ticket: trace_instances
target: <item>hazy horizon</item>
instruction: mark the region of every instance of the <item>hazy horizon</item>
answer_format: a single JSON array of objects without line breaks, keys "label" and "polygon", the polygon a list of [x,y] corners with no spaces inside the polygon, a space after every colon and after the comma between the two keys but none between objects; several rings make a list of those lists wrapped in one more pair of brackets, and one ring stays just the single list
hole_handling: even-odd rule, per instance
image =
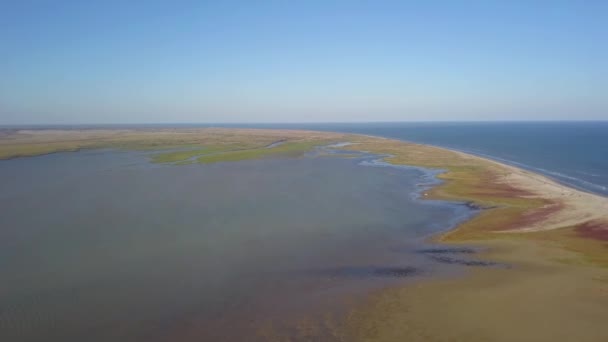
[{"label": "hazy horizon", "polygon": [[560,124],[593,123],[608,124],[608,120],[597,119],[583,120],[552,120],[459,120],[443,121],[439,120],[433,121],[336,121],[312,121],[288,122],[270,121],[264,122],[260,121],[256,122],[172,122],[112,122],[98,123],[94,122],[82,123],[75,122],[67,123],[22,123],[0,124],[0,129],[57,128],[120,128],[139,127],[144,128],[148,127],[169,128],[192,127],[223,127],[244,128],[248,127],[255,128],[279,128],[289,129],[293,127],[295,129],[312,129],[305,127],[327,125],[359,126],[367,124],[373,126],[392,124],[430,125],[439,126],[450,124],[464,125],[485,124],[498,124],[502,123],[507,124]]},{"label": "hazy horizon", "polygon": [[7,1],[0,4],[1,39],[0,90],[0,125],[60,125],[201,123],[206,124],[366,122],[587,121],[608,121],[608,46],[602,43],[608,35],[608,1],[433,1],[421,3],[394,1],[316,1],[283,3],[275,1],[184,2],[152,1],[142,3],[115,1],[83,2],[63,1]]}]

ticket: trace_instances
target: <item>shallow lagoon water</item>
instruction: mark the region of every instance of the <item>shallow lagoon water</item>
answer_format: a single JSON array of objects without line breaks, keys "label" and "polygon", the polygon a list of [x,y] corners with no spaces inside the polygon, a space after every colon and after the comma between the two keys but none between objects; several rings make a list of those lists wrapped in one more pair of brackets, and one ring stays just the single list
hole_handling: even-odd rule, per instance
[{"label": "shallow lagoon water", "polygon": [[460,271],[463,264],[442,262],[420,252],[425,237],[450,228],[473,213],[463,204],[418,200],[413,194],[432,183],[432,175],[415,168],[370,167],[371,156],[361,158],[313,157],[180,166],[150,164],[147,153],[97,150],[0,161],[0,282],[0,341],[147,341],[241,339],[268,322],[336,308],[370,290],[415,277],[451,275]]}]

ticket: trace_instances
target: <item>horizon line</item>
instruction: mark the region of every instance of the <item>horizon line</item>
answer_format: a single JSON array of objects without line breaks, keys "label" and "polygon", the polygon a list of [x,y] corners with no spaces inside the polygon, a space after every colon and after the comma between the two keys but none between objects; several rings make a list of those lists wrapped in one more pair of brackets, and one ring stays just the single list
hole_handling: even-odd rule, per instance
[{"label": "horizon line", "polygon": [[608,119],[578,119],[574,120],[566,119],[557,119],[555,120],[435,120],[431,121],[427,120],[411,120],[395,121],[391,120],[383,121],[301,121],[294,122],[268,121],[219,122],[126,122],[122,123],[118,122],[106,123],[27,123],[5,124],[0,124],[0,128],[38,127],[42,127],[91,126],[136,126],[189,125],[205,125],[209,126],[214,125],[293,125],[338,124],[371,124],[394,123],[564,123],[587,122],[608,122]]}]

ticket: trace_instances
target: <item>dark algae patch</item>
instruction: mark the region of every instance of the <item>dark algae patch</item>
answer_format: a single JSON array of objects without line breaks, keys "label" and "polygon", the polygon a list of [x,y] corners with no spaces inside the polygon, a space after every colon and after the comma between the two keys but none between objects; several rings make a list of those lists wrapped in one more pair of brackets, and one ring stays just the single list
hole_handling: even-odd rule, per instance
[{"label": "dark algae patch", "polygon": [[472,248],[446,247],[432,247],[430,248],[425,248],[416,250],[416,252],[423,254],[429,255],[464,254],[473,254],[477,252]]},{"label": "dark algae patch", "polygon": [[435,261],[446,264],[458,265],[471,266],[479,266],[483,267],[492,266],[496,266],[500,264],[490,261],[474,260],[468,260],[454,257],[446,255],[431,255],[428,257]]},{"label": "dark algae patch", "polygon": [[360,278],[364,279],[381,278],[404,278],[423,274],[425,272],[420,268],[408,266],[401,267],[395,266],[346,266],[341,267],[322,269],[316,269],[304,271],[299,274],[306,275],[314,275],[332,278]]},{"label": "dark algae patch", "polygon": [[474,266],[481,267],[505,265],[498,263],[484,260],[468,259],[463,258],[463,256],[473,256],[476,252],[473,248],[459,247],[433,247],[429,248],[417,249],[416,252],[424,255],[436,262],[453,265]]}]

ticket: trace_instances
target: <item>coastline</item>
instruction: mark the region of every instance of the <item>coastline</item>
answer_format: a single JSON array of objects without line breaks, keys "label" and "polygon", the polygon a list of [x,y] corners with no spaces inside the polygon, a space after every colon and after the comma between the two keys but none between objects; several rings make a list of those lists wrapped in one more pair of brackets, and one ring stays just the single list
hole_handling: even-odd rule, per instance
[{"label": "coastline", "polygon": [[[602,234],[608,227],[608,198],[578,190],[559,183],[543,175],[485,158],[461,152],[385,138],[381,144],[362,138],[357,148],[374,152],[389,149],[393,156],[385,159],[389,163],[415,165],[448,170],[438,176],[445,182],[430,190],[427,198],[449,200],[468,200],[481,208],[481,213],[451,230],[433,237],[431,241],[451,245],[470,245],[482,247],[479,257],[512,265],[509,269],[487,268],[471,270],[467,276],[455,279],[422,281],[415,285],[384,290],[373,295],[364,307],[352,312],[348,324],[353,341],[498,341],[553,341],[557,340],[608,341],[608,330],[602,320],[608,313],[608,260],[605,248],[608,236]],[[469,168],[465,164],[478,165]]]},{"label": "coastline", "polygon": [[[502,163],[488,158],[467,154],[467,156],[472,156],[497,165],[509,171],[509,174],[505,176],[504,181],[506,183],[515,184],[516,187],[522,187],[535,192],[537,196],[549,197],[558,201],[564,201],[565,210],[557,211],[543,221],[537,222],[529,222],[525,226],[514,228],[518,231],[523,232],[530,232],[557,229],[568,226],[581,224],[587,221],[596,220],[608,220],[608,198],[597,194],[563,184],[544,175],[518,167]],[[569,217],[564,217],[559,213],[567,211]]]},{"label": "coastline", "polygon": [[[421,238],[428,243],[437,243],[436,238],[451,231],[472,218],[479,213],[482,209],[469,202],[457,201],[451,201],[439,199],[434,199],[426,198],[426,193],[436,187],[444,183],[438,176],[447,171],[445,170],[428,168],[417,166],[401,164],[394,164],[384,161],[387,158],[395,157],[390,155],[372,155],[375,159],[368,160],[364,160],[358,165],[369,167],[384,167],[408,170],[414,170],[420,173],[421,182],[417,184],[418,188],[411,193],[411,199],[430,205],[444,205],[463,206],[467,208],[467,213],[454,216],[450,224],[442,229],[438,232],[431,233]],[[362,153],[368,153],[364,151],[359,151]]]},{"label": "coastline", "polygon": [[[448,244],[464,244],[484,247],[480,257],[512,265],[509,269],[487,268],[471,270],[465,277],[446,280],[424,280],[413,286],[386,289],[372,295],[364,306],[355,309],[345,323],[347,340],[398,341],[552,341],[557,340],[608,341],[608,331],[603,318],[608,316],[608,254],[605,249],[608,238],[608,198],[578,190],[559,183],[543,175],[490,159],[463,152],[380,137],[337,133],[300,131],[214,128],[177,130],[85,132],[71,131],[77,136],[67,144],[65,139],[53,145],[53,139],[64,136],[62,132],[51,131],[49,140],[36,136],[36,144],[44,144],[46,152],[56,146],[56,152],[87,148],[145,148],[149,146],[172,146],[191,144],[217,144],[224,140],[255,147],[254,151],[280,139],[286,139],[283,147],[306,142],[306,146],[338,141],[347,141],[353,143],[340,149],[385,155],[383,162],[435,170],[446,170],[436,176],[443,182],[425,192],[423,198],[468,203],[481,209],[479,214],[451,229],[432,238],[436,242]],[[228,152],[219,154],[213,161],[231,161],[236,157]],[[31,152],[26,138],[20,146],[21,151]],[[272,156],[272,149],[267,149],[262,157]],[[253,155],[238,154],[237,158],[249,158]]]},{"label": "coastline", "polygon": [[[562,184],[544,175],[486,158],[459,151],[404,141],[370,136],[359,136],[365,138],[345,148],[369,150],[374,153],[387,153],[386,148],[391,150],[390,156],[385,157],[382,161],[396,165],[409,165],[446,170],[437,176],[446,182],[430,190],[428,197],[451,200],[458,199],[475,204],[486,211],[500,209],[507,207],[501,201],[511,204],[508,199],[520,199],[531,202],[528,208],[527,219],[512,225],[503,224],[495,225],[491,232],[530,232],[556,229],[583,224],[588,221],[608,220],[608,198]],[[471,188],[485,188],[486,191],[474,193],[468,189],[456,188],[453,183],[463,183]],[[472,174],[476,172],[483,174],[477,179],[467,179],[467,172]],[[428,155],[439,156],[436,160],[429,160]],[[377,143],[375,139],[380,139],[381,143]],[[534,203],[536,199],[543,203]],[[569,217],[563,217],[564,211]],[[441,239],[447,241],[447,236]]]},{"label": "coastline", "polygon": [[[590,188],[599,189],[606,191],[606,187],[598,184],[592,183],[582,179],[577,178],[554,171],[528,165],[522,163],[476,152],[445,147],[437,145],[431,145],[438,147],[479,157],[486,160],[497,162],[503,165],[510,166],[544,176],[561,185],[584,192],[594,194],[603,197],[608,197],[608,195],[593,191],[589,189]],[[574,183],[585,184],[588,188],[578,185]],[[571,180],[569,182],[563,179]]]}]

